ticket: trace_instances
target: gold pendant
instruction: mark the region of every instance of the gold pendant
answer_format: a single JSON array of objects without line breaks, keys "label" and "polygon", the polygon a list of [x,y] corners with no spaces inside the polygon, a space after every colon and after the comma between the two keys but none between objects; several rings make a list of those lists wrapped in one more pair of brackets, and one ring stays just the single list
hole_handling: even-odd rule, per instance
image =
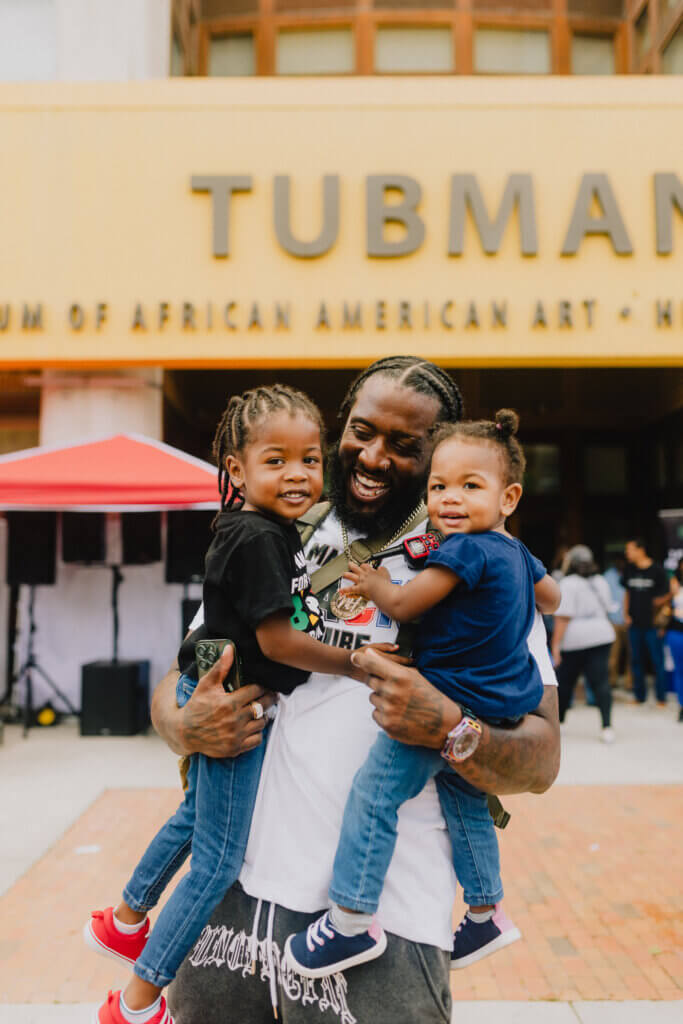
[{"label": "gold pendant", "polygon": [[329,605],[331,613],[338,619],[344,621],[348,621],[353,619],[357,616],[366,608],[369,603],[368,599],[360,595],[350,595],[346,593],[344,589],[338,589],[331,599]]}]

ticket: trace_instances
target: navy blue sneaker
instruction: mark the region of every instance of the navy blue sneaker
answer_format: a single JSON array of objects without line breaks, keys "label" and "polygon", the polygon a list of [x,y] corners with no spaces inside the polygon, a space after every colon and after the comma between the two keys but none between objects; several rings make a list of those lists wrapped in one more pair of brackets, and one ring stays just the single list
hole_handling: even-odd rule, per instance
[{"label": "navy blue sneaker", "polygon": [[461,969],[499,950],[521,938],[521,932],[505,914],[500,904],[496,904],[493,916],[485,922],[476,923],[466,914],[455,933],[453,950],[451,954],[451,969]]},{"label": "navy blue sneaker", "polygon": [[369,930],[355,936],[344,936],[336,930],[329,919],[329,914],[325,913],[304,931],[289,936],[285,945],[285,959],[289,966],[302,976],[310,978],[319,978],[328,976],[379,957],[385,951],[387,943],[386,936],[379,924],[374,920]]}]

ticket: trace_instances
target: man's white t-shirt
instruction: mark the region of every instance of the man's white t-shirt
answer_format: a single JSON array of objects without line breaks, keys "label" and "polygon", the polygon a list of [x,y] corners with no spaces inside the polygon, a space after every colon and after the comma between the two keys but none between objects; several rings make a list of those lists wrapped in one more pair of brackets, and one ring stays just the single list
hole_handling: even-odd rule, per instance
[{"label": "man's white t-shirt", "polygon": [[[368,687],[345,677],[313,673],[308,682],[280,700],[280,707],[269,738],[240,881],[248,894],[300,912],[314,912],[328,906],[328,891],[344,808],[356,772],[367,756],[377,734]],[[397,842],[376,916],[386,930],[409,940],[452,949],[451,913],[456,891],[449,838],[439,804],[435,783],[431,781],[417,797],[405,803],[399,810]],[[398,626],[371,604],[354,622],[340,622],[330,614],[322,600],[326,618],[326,642],[352,649],[369,642],[393,642]],[[340,523],[332,512],[305,545],[309,573],[343,550]],[[544,625],[538,614],[529,639],[529,648],[536,659],[545,685],[557,685],[547,650]],[[400,554],[382,562],[397,583],[415,576]],[[348,531],[351,541],[362,535]],[[414,530],[423,533],[425,523]]]}]

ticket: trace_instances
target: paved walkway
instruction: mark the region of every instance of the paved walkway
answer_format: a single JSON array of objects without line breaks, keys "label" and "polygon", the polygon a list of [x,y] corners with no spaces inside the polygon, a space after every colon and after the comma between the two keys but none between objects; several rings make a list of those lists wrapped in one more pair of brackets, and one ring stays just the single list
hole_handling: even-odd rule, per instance
[{"label": "paved walkway", "polygon": [[[525,940],[453,976],[454,1020],[485,1022],[504,1011],[507,1024],[618,1023],[645,1019],[656,1024],[683,1020],[683,899],[680,880],[683,827],[678,820],[683,779],[682,726],[677,725],[673,707],[665,711],[618,706],[614,719],[620,738],[613,748],[597,743],[597,712],[577,707],[564,730],[561,782],[543,797],[524,795],[507,800],[514,819],[501,840],[507,911],[521,928]],[[79,931],[91,908],[113,901],[148,836],[177,804],[174,759],[154,736],[125,739],[81,739],[70,724],[32,733],[24,742],[17,729],[8,729],[0,753],[1,802],[0,897],[0,1024],[80,1024],[88,1020],[89,1006],[126,977],[109,962],[83,953]]]}]

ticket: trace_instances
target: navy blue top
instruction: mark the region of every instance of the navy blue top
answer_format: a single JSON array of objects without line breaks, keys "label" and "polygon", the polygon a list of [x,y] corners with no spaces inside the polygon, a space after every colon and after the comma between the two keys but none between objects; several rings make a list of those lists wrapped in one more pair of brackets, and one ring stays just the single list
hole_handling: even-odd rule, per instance
[{"label": "navy blue top", "polygon": [[535,615],[534,584],[546,575],[545,568],[520,541],[498,532],[491,531],[479,534],[449,534],[437,550],[429,554],[425,567],[441,566],[452,570],[461,580],[445,598],[425,614],[419,627],[413,653],[417,668],[442,692],[483,718],[499,719],[520,717],[538,706],[543,693],[542,678],[526,643]]}]

